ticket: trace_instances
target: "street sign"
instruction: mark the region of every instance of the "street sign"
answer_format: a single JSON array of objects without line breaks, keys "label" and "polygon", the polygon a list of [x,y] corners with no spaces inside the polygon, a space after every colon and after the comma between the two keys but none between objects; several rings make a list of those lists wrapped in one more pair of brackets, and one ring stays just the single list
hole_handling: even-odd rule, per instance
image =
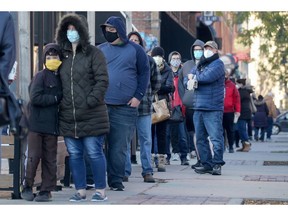
[{"label": "street sign", "polygon": [[215,15],[211,16],[199,16],[198,19],[199,20],[204,24],[207,26],[211,25],[215,22],[220,21],[219,17],[218,16],[214,16]]}]

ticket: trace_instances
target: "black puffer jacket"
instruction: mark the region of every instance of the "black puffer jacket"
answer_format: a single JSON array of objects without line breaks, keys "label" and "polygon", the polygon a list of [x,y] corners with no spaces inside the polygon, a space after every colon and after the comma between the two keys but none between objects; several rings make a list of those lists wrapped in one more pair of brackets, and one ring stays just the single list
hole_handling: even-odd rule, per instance
[{"label": "black puffer jacket", "polygon": [[[61,47],[63,55],[63,62],[60,71],[60,75],[63,88],[63,98],[60,105],[59,121],[60,135],[65,136],[75,137],[96,136],[104,134],[109,132],[109,125],[107,108],[104,102],[104,98],[108,85],[108,77],[106,61],[102,52],[94,46],[90,45],[87,21],[81,17],[75,14],[68,14],[63,17],[58,26],[56,33],[56,41]],[[77,48],[75,57],[73,56],[72,45],[68,40],[66,34],[69,23],[70,24],[74,25],[79,34],[80,38]]]},{"label": "black puffer jacket", "polygon": [[[62,97],[62,90],[60,78],[58,72],[51,71],[45,68],[45,69],[37,73],[33,78],[29,86],[29,92],[30,100],[28,104],[27,115],[28,121],[26,126],[30,129],[28,130],[38,133],[42,133],[55,135],[59,135],[58,124],[58,105]],[[46,55],[48,54],[49,50],[54,49],[60,52],[59,46],[55,44],[47,44],[43,52],[44,64],[46,64]]]}]

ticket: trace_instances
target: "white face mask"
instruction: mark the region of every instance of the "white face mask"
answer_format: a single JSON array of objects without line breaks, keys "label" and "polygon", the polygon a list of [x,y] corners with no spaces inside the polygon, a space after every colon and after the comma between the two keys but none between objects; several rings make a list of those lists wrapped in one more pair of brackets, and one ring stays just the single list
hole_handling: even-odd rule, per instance
[{"label": "white face mask", "polygon": [[214,55],[214,54],[211,50],[207,49],[208,50],[204,50],[204,57],[207,58],[208,58]]}]

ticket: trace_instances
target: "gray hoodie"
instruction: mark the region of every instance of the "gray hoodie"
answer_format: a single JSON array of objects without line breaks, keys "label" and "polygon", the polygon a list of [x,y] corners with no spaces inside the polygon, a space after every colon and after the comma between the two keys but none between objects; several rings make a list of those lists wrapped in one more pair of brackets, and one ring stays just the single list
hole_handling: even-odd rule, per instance
[{"label": "gray hoodie", "polygon": [[194,51],[194,47],[197,46],[201,46],[204,50],[204,42],[198,39],[196,39],[196,40],[193,44],[190,49],[191,60],[186,61],[183,66],[181,70],[179,72],[179,76],[178,89],[180,97],[182,100],[185,91],[185,87],[183,81],[184,77],[186,77],[191,70],[196,64],[196,60],[193,53]]}]

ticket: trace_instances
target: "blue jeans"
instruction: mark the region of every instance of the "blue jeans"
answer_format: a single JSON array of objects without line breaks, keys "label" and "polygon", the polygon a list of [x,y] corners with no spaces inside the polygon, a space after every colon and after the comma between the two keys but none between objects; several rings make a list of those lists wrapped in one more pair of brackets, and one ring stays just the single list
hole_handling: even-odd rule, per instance
[{"label": "blue jeans", "polygon": [[[224,165],[226,163],[223,161],[224,147],[224,142],[222,122],[223,116],[223,111],[195,111],[193,116],[194,126],[195,124],[196,141],[197,149],[198,149],[201,161],[204,167],[208,168],[212,168],[216,164],[220,165]],[[213,145],[213,149],[214,157],[212,155],[208,139],[208,135]]]},{"label": "blue jeans", "polygon": [[[255,140],[259,140],[259,139],[262,141],[264,141],[265,135],[265,129],[267,128],[263,127],[254,127],[254,138]],[[260,139],[259,137],[259,129],[260,131]]]},{"label": "blue jeans", "polygon": [[[142,169],[142,173],[141,173],[143,177],[147,174],[152,174],[153,176],[153,169],[151,165],[151,157],[152,141],[151,124],[152,126],[151,115],[141,115],[143,116],[138,116],[137,123],[137,128],[138,142],[140,145],[140,156]],[[131,166],[130,153],[130,145],[128,145],[128,149],[126,158],[125,171],[125,176],[130,176],[132,170]]]},{"label": "blue jeans", "polygon": [[247,141],[248,141],[249,138],[248,135],[247,127],[250,120],[239,119],[237,123],[238,130],[239,136],[242,142]]},{"label": "blue jeans", "polygon": [[90,136],[78,138],[64,137],[64,140],[70,157],[69,158],[70,170],[71,170],[76,190],[82,189],[86,189],[86,170],[85,163],[84,152],[85,150],[89,159],[93,175],[95,185],[95,189],[106,189],[106,161],[105,156],[103,150],[104,139],[104,135],[100,136]]},{"label": "blue jeans", "polygon": [[108,185],[111,186],[115,184],[123,182],[123,178],[125,174],[125,168],[127,152],[127,148],[130,144],[134,134],[136,127],[137,115],[138,113],[137,108],[131,107],[127,105],[116,106],[112,105],[107,105],[108,109],[109,118],[110,126],[110,131],[107,137],[108,144],[107,159],[107,165]]},{"label": "blue jeans", "polygon": [[[172,152],[175,153],[180,153],[181,157],[180,155],[181,160],[185,159],[187,155],[188,151],[188,142],[186,128],[185,122],[183,121],[184,122],[168,124],[167,129],[168,133],[167,131],[168,143],[169,143],[171,142],[172,146]],[[170,143],[168,146],[169,153],[170,153]]]},{"label": "blue jeans", "polygon": [[142,176],[144,176],[147,174],[153,174],[153,169],[151,164],[151,160],[152,140],[152,134],[151,127],[152,123],[151,119],[151,115],[145,115],[143,116],[138,116],[137,127],[138,137],[138,141],[140,145],[140,156],[142,168]]}]

